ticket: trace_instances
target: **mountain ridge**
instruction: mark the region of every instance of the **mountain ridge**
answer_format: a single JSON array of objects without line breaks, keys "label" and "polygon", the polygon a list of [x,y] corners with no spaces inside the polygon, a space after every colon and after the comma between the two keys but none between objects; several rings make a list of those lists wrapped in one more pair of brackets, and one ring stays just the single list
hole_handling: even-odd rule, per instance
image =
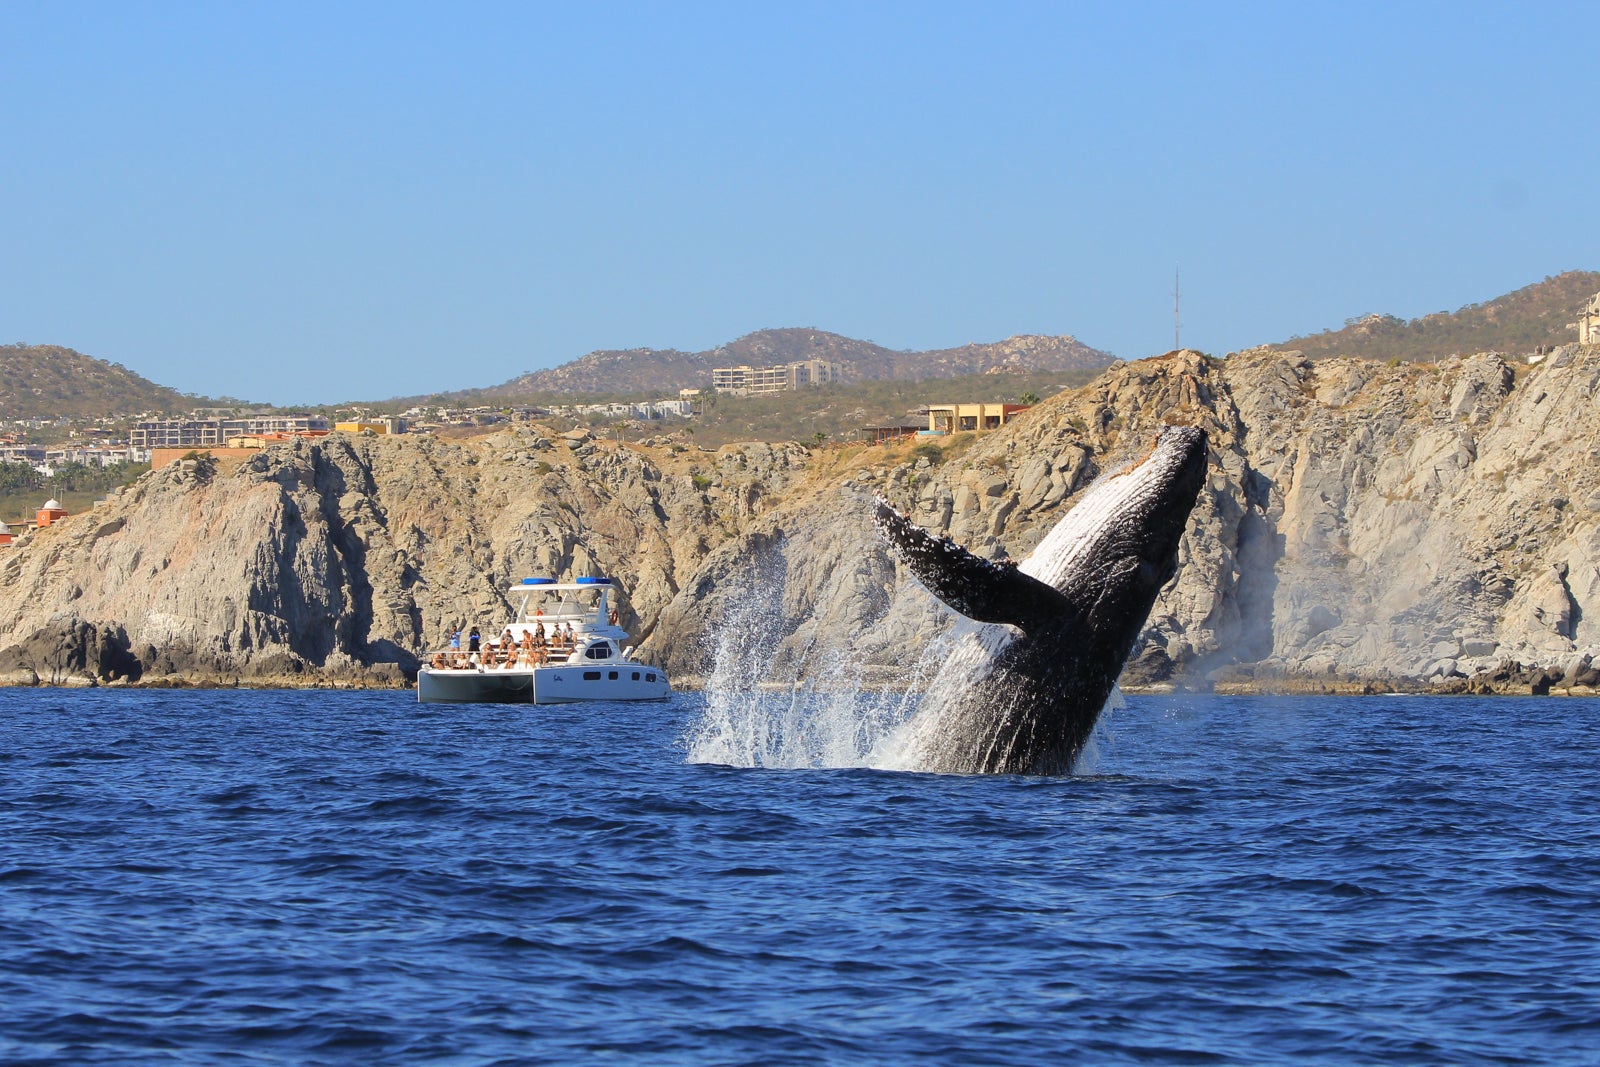
[{"label": "mountain ridge", "polygon": [[[427,403],[501,403],[537,395],[660,395],[709,386],[713,367],[736,365],[769,366],[816,358],[845,364],[845,381],[939,379],[991,373],[1029,373],[1103,369],[1123,362],[1115,355],[1087,346],[1070,335],[1018,335],[1004,340],[921,351],[899,350],[807,326],[759,330],[701,352],[648,348],[596,350],[554,367],[522,373],[496,386],[364,401],[374,407]],[[1600,272],[1572,270],[1483,302],[1407,320],[1378,313],[1349,318],[1342,328],[1243,349],[1299,353],[1314,360],[1340,356],[1382,361],[1431,361],[1457,354],[1493,351],[1519,356],[1572,341],[1571,324],[1600,285]],[[57,344],[0,344],[0,420],[49,417],[114,418],[146,413],[182,414],[196,407],[247,403],[229,398],[210,399],[158,384],[125,367]]]},{"label": "mountain ridge", "polygon": [[119,364],[93,357],[62,345],[0,344],[0,417],[11,419],[66,417],[73,418],[116,418],[154,412],[175,414],[215,402],[155,383]]},{"label": "mountain ridge", "polygon": [[1572,324],[1585,304],[1600,288],[1600,272],[1574,270],[1558,274],[1484,302],[1465,305],[1454,312],[1437,312],[1405,321],[1393,315],[1374,313],[1348,319],[1343,327],[1260,347],[1272,352],[1299,352],[1313,360],[1338,356],[1379,360],[1430,361],[1451,356],[1493,351],[1509,355],[1522,355],[1573,341]]},{"label": "mountain ridge", "polygon": [[530,372],[497,386],[448,394],[453,397],[507,398],[537,393],[591,394],[596,393],[676,392],[680,389],[710,387],[713,368],[738,365],[767,366],[818,359],[845,365],[845,381],[897,379],[922,380],[1010,370],[1025,372],[1102,369],[1119,361],[1114,355],[1086,345],[1071,336],[1018,335],[1001,341],[930,350],[898,350],[814,328],[778,328],[756,331],[719,346],[698,352],[667,349],[598,350],[553,368]]}]

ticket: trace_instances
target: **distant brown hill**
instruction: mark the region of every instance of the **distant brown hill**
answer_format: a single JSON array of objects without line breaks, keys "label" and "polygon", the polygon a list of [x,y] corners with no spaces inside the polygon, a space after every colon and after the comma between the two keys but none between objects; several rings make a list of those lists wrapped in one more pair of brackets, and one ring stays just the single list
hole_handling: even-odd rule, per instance
[{"label": "distant brown hill", "polygon": [[766,366],[819,358],[845,365],[845,381],[933,379],[994,372],[1029,373],[1103,368],[1119,361],[1116,357],[1066,336],[1018,336],[1001,342],[930,351],[900,351],[816,329],[791,328],[758,331],[711,350],[693,353],[645,348],[593,352],[556,368],[529,373],[498,386],[463,394],[489,399],[535,394],[660,393],[709,386],[713,367],[744,365]]},{"label": "distant brown hill", "polygon": [[1344,356],[1382,360],[1431,361],[1453,355],[1495,351],[1510,355],[1525,354],[1541,347],[1569,343],[1577,339],[1572,325],[1589,299],[1600,289],[1600,272],[1569,271],[1481,304],[1470,304],[1454,312],[1440,312],[1407,321],[1391,315],[1374,314],[1347,321],[1345,327],[1264,347],[1279,351],[1297,350],[1314,359]]},{"label": "distant brown hill", "polygon": [[121,366],[57,345],[0,344],[0,418],[11,419],[55,417],[94,418],[134,415],[146,412],[184,412],[209,402],[154,383]]}]

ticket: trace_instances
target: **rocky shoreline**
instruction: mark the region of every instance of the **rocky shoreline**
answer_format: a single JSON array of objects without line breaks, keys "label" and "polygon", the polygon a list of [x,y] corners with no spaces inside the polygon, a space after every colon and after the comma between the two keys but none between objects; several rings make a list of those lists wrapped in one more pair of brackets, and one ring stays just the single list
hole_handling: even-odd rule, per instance
[{"label": "rocky shoreline", "polygon": [[1113,367],[1090,385],[1052,397],[996,431],[885,447],[750,443],[710,450],[672,439],[630,444],[524,424],[472,439],[343,434],[276,445],[239,463],[178,463],[149,473],[93,510],[23,535],[0,553],[0,684],[232,685],[401,688],[455,624],[506,618],[508,589],[524,576],[612,575],[628,593],[623,624],[640,638],[641,654],[680,680],[707,675],[719,636],[746,632],[775,677],[823,673],[847,651],[853,662],[891,671],[949,629],[949,619],[879,545],[867,521],[871,496],[882,492],[922,525],[989,557],[1026,555],[1097,476],[1137,460],[1166,421],[1203,424],[1213,442],[1209,474],[1181,548],[1179,576],[1162,592],[1123,678],[1125,687],[1227,692],[1594,693],[1600,674],[1600,417],[1600,346],[1569,345],[1528,363],[1489,353],[1416,366],[1249,351],[1218,361],[1190,351]]},{"label": "rocky shoreline", "polygon": [[[1480,681],[1461,679],[1429,685],[1381,682],[1287,680],[1271,685],[1229,681],[1204,688],[1176,682],[1121,687],[1125,694],[1156,695],[1182,693],[1256,697],[1293,696],[1371,696],[1400,695],[1430,697],[1457,696],[1540,696],[1586,698],[1600,696],[1600,686],[1589,684],[1567,685],[1546,675],[1512,681]],[[124,677],[101,679],[85,672],[42,678],[27,668],[0,673],[0,687],[31,688],[158,690],[188,689],[203,690],[223,689],[319,691],[411,691],[415,682],[393,680],[311,679],[301,676],[244,679],[239,677],[170,675],[134,680]],[[696,692],[705,688],[703,678],[675,685],[675,692]]]}]

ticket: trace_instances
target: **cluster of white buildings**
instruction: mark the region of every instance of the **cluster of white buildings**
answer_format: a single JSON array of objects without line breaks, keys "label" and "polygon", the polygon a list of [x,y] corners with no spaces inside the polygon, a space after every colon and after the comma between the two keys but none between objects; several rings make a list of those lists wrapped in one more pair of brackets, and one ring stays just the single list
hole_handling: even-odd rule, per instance
[{"label": "cluster of white buildings", "polygon": [[73,463],[94,467],[103,467],[126,463],[143,462],[150,458],[148,451],[122,446],[78,446],[55,448],[22,444],[0,444],[0,462],[25,464],[31,466],[47,477],[51,477],[60,466]]},{"label": "cluster of white buildings", "polygon": [[179,419],[160,419],[139,421],[130,433],[129,444],[132,448],[147,451],[157,448],[186,448],[225,447],[230,440],[244,436],[257,437],[279,434],[327,433],[331,427],[324,416],[301,414],[263,414],[258,415],[227,417],[194,417]]},{"label": "cluster of white buildings", "polygon": [[[418,407],[400,416],[331,425],[327,417],[302,413],[240,413],[216,414],[198,411],[181,418],[146,418],[135,423],[125,444],[108,440],[95,445],[49,448],[0,437],[0,462],[25,463],[49,477],[64,463],[98,466],[152,461],[154,452],[165,450],[217,449],[260,444],[293,436],[318,436],[334,430],[406,433],[408,420],[437,419],[443,424],[479,425],[551,415],[569,418],[651,421],[694,417],[702,389],[683,389],[677,399],[561,405],[511,410],[489,407],[443,410]],[[814,359],[767,367],[726,367],[713,369],[713,389],[735,395],[765,395],[842,380],[843,366],[838,363]],[[19,429],[66,425],[69,419],[16,420]]]},{"label": "cluster of white buildings", "polygon": [[565,417],[599,416],[616,419],[632,419],[644,421],[656,420],[672,417],[687,418],[693,414],[693,401],[688,399],[669,400],[662,399],[632,403],[608,403],[585,405],[562,405],[552,406],[547,409],[549,413]]},{"label": "cluster of white buildings", "polygon": [[469,408],[441,408],[415,407],[404,413],[403,420],[416,420],[419,428],[434,425],[486,425],[508,421],[529,420],[551,415],[567,418],[599,417],[620,420],[654,421],[669,418],[688,418],[694,414],[693,397],[699,394],[697,390],[686,390],[683,398],[632,402],[556,405],[536,408],[526,407],[508,408],[484,406]]},{"label": "cluster of white buildings", "polygon": [[772,394],[843,380],[843,365],[835,362],[813,359],[774,366],[757,368],[745,365],[713,369],[713,388],[717,391],[739,396]]}]

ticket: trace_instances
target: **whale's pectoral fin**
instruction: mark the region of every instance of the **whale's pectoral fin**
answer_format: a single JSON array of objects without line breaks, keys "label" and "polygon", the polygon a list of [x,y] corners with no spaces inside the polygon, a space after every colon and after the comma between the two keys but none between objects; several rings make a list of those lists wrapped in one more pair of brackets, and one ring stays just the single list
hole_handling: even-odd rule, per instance
[{"label": "whale's pectoral fin", "polygon": [[881,498],[875,501],[874,526],[916,578],[933,594],[956,611],[978,622],[1012,624],[1028,632],[1042,626],[1057,628],[1073,625],[1082,615],[1059,591],[1010,565],[979,558],[949,539],[935,536],[915,524]]}]

